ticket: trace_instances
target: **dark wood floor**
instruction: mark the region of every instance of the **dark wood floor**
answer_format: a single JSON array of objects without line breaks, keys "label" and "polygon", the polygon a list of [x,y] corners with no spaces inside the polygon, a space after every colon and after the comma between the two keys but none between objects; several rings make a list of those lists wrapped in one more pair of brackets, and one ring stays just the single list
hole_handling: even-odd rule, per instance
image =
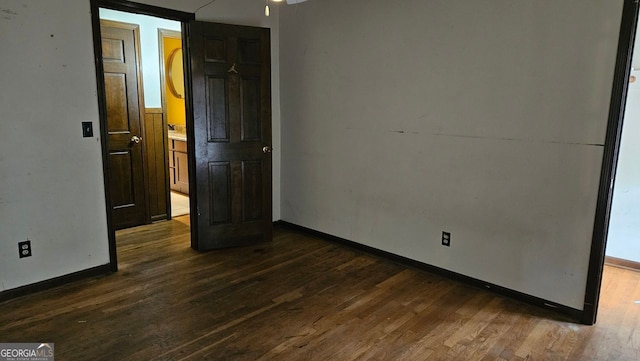
[{"label": "dark wood floor", "polygon": [[83,281],[6,302],[0,304],[0,342],[55,342],[56,360],[421,360],[640,360],[640,304],[640,273],[611,267],[606,268],[598,325],[591,327],[568,322],[547,311],[328,242],[283,229],[276,229],[273,242],[256,246],[204,253],[190,250],[188,219],[184,217],[172,221],[120,231],[117,236],[120,271],[111,275]]}]

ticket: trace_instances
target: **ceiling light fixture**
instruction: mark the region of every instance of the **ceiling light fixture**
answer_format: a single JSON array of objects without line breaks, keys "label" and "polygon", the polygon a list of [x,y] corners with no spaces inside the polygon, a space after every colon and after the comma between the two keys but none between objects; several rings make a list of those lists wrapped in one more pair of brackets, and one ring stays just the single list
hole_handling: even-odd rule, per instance
[{"label": "ceiling light fixture", "polygon": [[[283,2],[283,0],[265,0],[265,16],[269,16],[270,14],[269,1],[275,2],[278,3]],[[301,3],[306,1],[308,0],[286,0],[286,3],[289,4],[296,4]]]}]

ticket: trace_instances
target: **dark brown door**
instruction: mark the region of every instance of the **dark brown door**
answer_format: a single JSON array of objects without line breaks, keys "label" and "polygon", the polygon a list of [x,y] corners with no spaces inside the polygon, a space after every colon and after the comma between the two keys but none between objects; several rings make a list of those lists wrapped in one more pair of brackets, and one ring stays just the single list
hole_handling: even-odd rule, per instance
[{"label": "dark brown door", "polygon": [[137,34],[138,25],[101,21],[102,46],[106,99],[108,138],[108,160],[112,217],[115,229],[119,229],[139,225],[146,223],[146,206],[144,193],[142,132],[140,118],[140,98],[138,70]]},{"label": "dark brown door", "polygon": [[203,250],[243,245],[254,242],[272,240],[271,125],[270,64],[270,41],[268,29],[211,23],[191,22],[189,26],[189,43],[191,55],[193,113],[194,117],[193,142],[195,153],[193,179],[190,194],[195,196],[197,212],[192,212],[192,248]]}]

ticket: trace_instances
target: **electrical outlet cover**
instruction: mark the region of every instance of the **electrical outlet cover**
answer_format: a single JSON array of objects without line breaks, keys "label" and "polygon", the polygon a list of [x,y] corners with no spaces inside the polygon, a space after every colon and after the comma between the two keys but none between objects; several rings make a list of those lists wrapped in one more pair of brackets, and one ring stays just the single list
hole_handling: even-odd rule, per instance
[{"label": "electrical outlet cover", "polygon": [[451,233],[449,232],[443,231],[442,234],[442,240],[441,244],[444,246],[450,247],[451,237]]},{"label": "electrical outlet cover", "polygon": [[23,241],[18,243],[19,254],[19,258],[29,257],[32,256],[31,245],[31,243],[28,239],[27,241]]}]

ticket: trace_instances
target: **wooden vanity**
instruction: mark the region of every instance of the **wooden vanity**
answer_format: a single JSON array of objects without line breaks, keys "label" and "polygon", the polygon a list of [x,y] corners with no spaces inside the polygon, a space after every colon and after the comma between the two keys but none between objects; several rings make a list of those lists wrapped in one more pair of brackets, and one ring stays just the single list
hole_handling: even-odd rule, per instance
[{"label": "wooden vanity", "polygon": [[185,194],[189,195],[188,170],[187,145],[186,136],[177,133],[169,132],[169,166],[170,188],[172,191],[176,191]]}]

